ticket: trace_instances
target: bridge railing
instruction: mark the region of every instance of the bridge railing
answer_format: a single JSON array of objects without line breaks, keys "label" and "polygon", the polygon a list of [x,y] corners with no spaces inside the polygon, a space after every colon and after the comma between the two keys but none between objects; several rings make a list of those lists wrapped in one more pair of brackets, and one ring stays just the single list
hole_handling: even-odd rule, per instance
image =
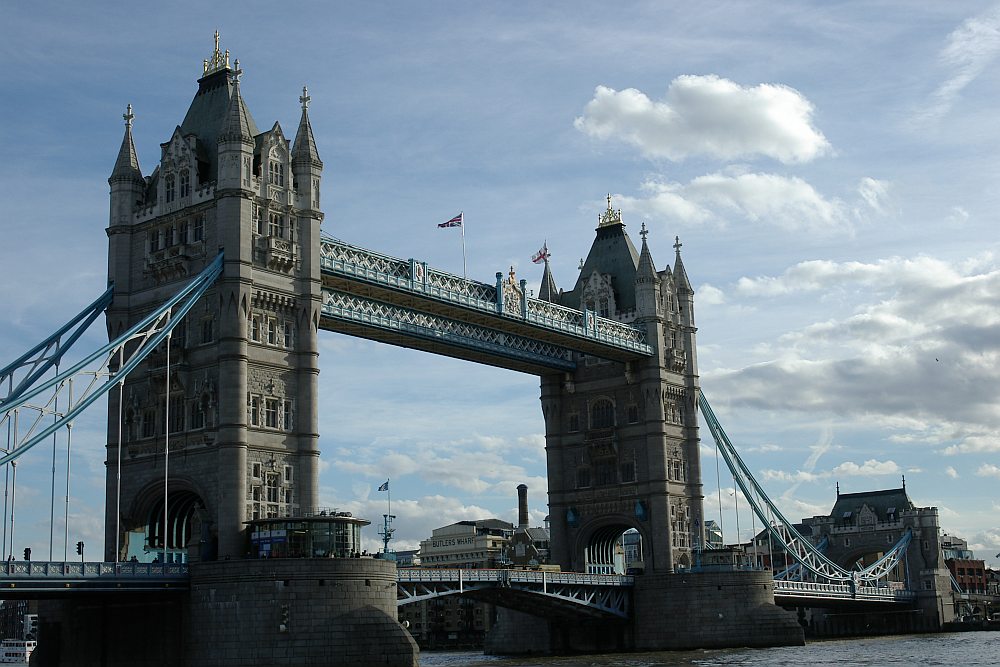
[{"label": "bridge railing", "polygon": [[85,578],[83,579],[106,577],[123,578],[155,578],[160,577],[167,578],[186,577],[189,573],[187,564],[142,563],[136,562],[58,562],[36,561],[9,561],[0,561],[0,578]]},{"label": "bridge railing", "polygon": [[634,585],[634,577],[623,575],[606,575],[565,572],[552,572],[528,570],[498,569],[418,568],[400,568],[397,572],[397,580],[407,583],[455,582],[460,580],[466,582],[491,582],[504,581],[512,583],[563,584],[574,585],[630,587]]},{"label": "bridge railing", "polygon": [[898,582],[890,582],[897,585],[875,586],[841,584],[776,580],[774,589],[775,595],[783,595],[797,597],[848,599],[879,601],[909,602],[915,599],[915,593],[902,587]]},{"label": "bridge railing", "polygon": [[496,285],[485,284],[440,271],[414,259],[404,260],[350,245],[339,240],[325,237],[321,240],[320,261],[323,270],[410,292],[414,292],[438,300],[509,318],[517,319],[579,337],[597,340],[609,345],[643,354],[652,354],[652,348],[646,341],[644,330],[616,320],[598,316],[592,312],[577,310],[526,296],[523,280],[514,290],[498,276]]}]

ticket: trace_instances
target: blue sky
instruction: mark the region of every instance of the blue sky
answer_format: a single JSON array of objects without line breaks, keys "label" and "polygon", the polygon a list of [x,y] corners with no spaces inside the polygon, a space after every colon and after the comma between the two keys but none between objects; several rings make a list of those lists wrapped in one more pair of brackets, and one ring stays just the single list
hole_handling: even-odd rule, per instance
[{"label": "blue sky", "polygon": [[[125,12],[112,3],[14,3],[1,30],[0,193],[5,209],[0,260],[5,279],[0,357],[11,360],[101,292],[106,274],[107,177],[118,152],[125,104],[134,104],[136,145],[145,174],[188,107],[216,28],[243,69],[242,92],[260,128],[277,121],[294,134],[302,85],[309,85],[311,117],[324,170],[324,231],[354,244],[461,273],[459,230],[438,230],[435,224],[465,211],[470,277],[485,281],[511,266],[536,286],[541,272],[528,259],[547,240],[557,284],[571,288],[609,191],[634,237],[644,221],[658,269],[671,260],[677,234],[695,287],[702,388],[750,466],[791,518],[829,512],[838,482],[845,492],[897,487],[903,474],[914,502],[939,507],[945,530],[966,538],[982,558],[1000,553],[999,438],[1000,265],[996,229],[1000,86],[993,74],[1000,51],[1000,5],[988,2],[718,2],[696,7],[657,3],[440,3],[296,3],[294,11],[276,12],[272,3],[242,3],[238,9],[183,2]],[[533,523],[546,515],[543,429],[536,378],[325,333],[321,335],[322,499],[376,521],[386,509],[377,485],[391,476],[399,548],[413,547],[437,525],[491,515],[515,521],[515,485],[529,484]],[[70,542],[101,543],[103,516],[103,425],[100,410],[75,428]],[[47,555],[51,450],[32,453],[19,469],[16,548]],[[723,479],[723,528],[735,539],[730,479]],[[715,475],[705,478],[706,516],[719,515]],[[62,526],[57,524],[55,554],[62,555]]]}]

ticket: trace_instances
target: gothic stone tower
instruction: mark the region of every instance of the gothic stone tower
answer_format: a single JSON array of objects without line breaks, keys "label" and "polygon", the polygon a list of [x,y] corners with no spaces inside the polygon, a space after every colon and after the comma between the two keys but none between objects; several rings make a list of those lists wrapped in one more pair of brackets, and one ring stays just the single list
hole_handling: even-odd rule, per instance
[{"label": "gothic stone tower", "polygon": [[[218,34],[186,116],[161,148],[160,162],[148,177],[141,174],[132,137],[132,113],[129,105],[123,142],[110,180],[109,279],[115,286],[115,298],[106,316],[111,338],[156,308],[223,251],[224,273],[171,335],[168,367],[166,343],[124,381],[121,405],[116,390],[108,401],[106,559],[136,555],[151,561],[166,543],[170,559],[237,556],[244,553],[243,522],[249,519],[298,513],[317,505],[318,465],[316,400],[318,372],[317,332],[320,303],[319,233],[322,216],[318,202],[322,169],[307,112],[309,97],[303,88],[301,119],[291,146],[279,124],[260,132],[241,97],[239,61],[231,68],[228,51],[219,52]],[[119,428],[121,432],[121,502],[118,497]],[[165,445],[169,441],[169,472],[164,493]]]},{"label": "gothic stone tower", "polygon": [[655,353],[650,358],[623,364],[581,354],[575,373],[542,378],[541,397],[545,423],[553,561],[573,570],[609,571],[614,559],[614,544],[624,530],[635,528],[641,535],[645,569],[666,572],[692,565],[691,550],[704,539],[697,411],[698,375],[692,289],[681,259],[679,241],[673,270],[656,271],[646,240],[647,233],[643,225],[641,252],[637,252],[625,229],[620,210],[612,210],[610,195],[607,210],[600,215],[595,239],[572,291],[557,291],[547,263],[540,296],[563,305],[642,326]]}]

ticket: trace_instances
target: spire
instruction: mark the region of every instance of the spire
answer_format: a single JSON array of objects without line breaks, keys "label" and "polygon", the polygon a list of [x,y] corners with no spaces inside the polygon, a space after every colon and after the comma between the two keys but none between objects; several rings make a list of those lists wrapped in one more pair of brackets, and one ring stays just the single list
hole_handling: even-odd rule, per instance
[{"label": "spire", "polygon": [[232,91],[223,126],[218,138],[219,142],[228,141],[242,141],[246,143],[252,143],[253,135],[251,131],[251,120],[241,97],[239,83],[239,78],[243,73],[239,66],[239,60],[235,60],[235,70],[231,72]]},{"label": "spire", "polygon": [[293,163],[307,162],[322,168],[322,162],[319,157],[308,113],[308,107],[310,100],[307,87],[303,85],[303,92],[299,99],[302,109],[300,121],[293,144],[292,153]]},{"label": "spire", "polygon": [[118,156],[109,181],[116,180],[143,180],[132,136],[132,122],[134,118],[131,104],[128,104],[126,113],[122,116],[125,121],[125,132]]},{"label": "spire", "polygon": [[230,55],[228,49],[223,52],[220,49],[220,35],[218,29],[214,33],[214,49],[210,58],[203,60],[203,78],[218,71],[229,69],[230,65],[229,61]]},{"label": "spire", "polygon": [[643,222],[640,233],[642,240],[641,251],[636,273],[637,280],[656,280],[657,274],[647,243],[648,230]]},{"label": "spire", "polygon": [[547,256],[544,261],[544,271],[539,291],[539,299],[551,302],[558,302],[559,293],[557,287],[550,269],[549,260]]},{"label": "spire", "polygon": [[611,206],[612,197],[610,193],[607,196],[607,210],[603,213],[599,215],[599,228],[623,223],[622,222],[621,209],[615,210]]},{"label": "spire", "polygon": [[680,248],[682,247],[679,237],[675,237],[675,242],[674,246],[676,253],[675,263],[673,273],[677,285],[678,291],[682,290],[693,291],[681,258]]}]

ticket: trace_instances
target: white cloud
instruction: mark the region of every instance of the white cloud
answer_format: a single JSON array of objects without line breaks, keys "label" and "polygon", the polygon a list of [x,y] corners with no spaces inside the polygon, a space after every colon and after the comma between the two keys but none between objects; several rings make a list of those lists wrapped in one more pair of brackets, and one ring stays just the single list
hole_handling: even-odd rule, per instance
[{"label": "white cloud", "polygon": [[697,290],[696,301],[699,305],[719,305],[725,303],[725,295],[723,291],[707,283],[700,286]]},{"label": "white cloud", "polygon": [[1000,467],[993,464],[982,464],[976,473],[977,476],[986,477],[995,477],[1000,478]]},{"label": "white cloud", "polygon": [[900,472],[899,466],[893,461],[879,461],[875,459],[870,459],[859,465],[850,461],[846,461],[833,469],[829,474],[835,476],[875,476],[893,474]]},{"label": "white cloud", "polygon": [[813,106],[801,93],[787,86],[768,84],[746,87],[714,75],[684,75],[672,81],[662,102],[653,101],[644,93],[632,88],[619,91],[599,85],[592,99],[574,123],[577,129],[596,139],[617,139],[635,146],[646,156],[680,161],[691,156],[707,156],[724,160],[761,156],[771,157],[784,163],[807,162],[831,150],[828,141],[812,122]]},{"label": "white cloud", "polygon": [[958,479],[960,475],[954,467],[949,466],[945,468],[945,474],[949,477],[953,479]]},{"label": "white cloud", "polygon": [[858,193],[871,210],[879,214],[885,214],[888,212],[889,182],[868,177],[864,177],[860,182],[858,188]]},{"label": "white cloud", "polygon": [[732,174],[716,172],[697,177],[686,184],[660,180],[648,180],[641,185],[643,197],[617,196],[623,208],[640,216],[690,224],[712,223],[722,225],[735,217],[757,224],[772,226],[788,231],[807,230],[818,232],[850,228],[852,220],[848,207],[839,199],[825,197],[803,179],[769,173],[742,173]]},{"label": "white cloud", "polygon": [[932,96],[929,106],[919,114],[917,120],[926,122],[939,119],[948,113],[963,90],[986,70],[1000,53],[1000,8],[995,7],[979,16],[968,19],[948,36],[947,42],[939,57],[941,62],[948,71],[950,75],[937,89]]},{"label": "white cloud", "polygon": [[970,215],[966,209],[960,206],[953,206],[948,216],[946,217],[945,222],[951,226],[958,227],[964,226],[968,222]]}]

